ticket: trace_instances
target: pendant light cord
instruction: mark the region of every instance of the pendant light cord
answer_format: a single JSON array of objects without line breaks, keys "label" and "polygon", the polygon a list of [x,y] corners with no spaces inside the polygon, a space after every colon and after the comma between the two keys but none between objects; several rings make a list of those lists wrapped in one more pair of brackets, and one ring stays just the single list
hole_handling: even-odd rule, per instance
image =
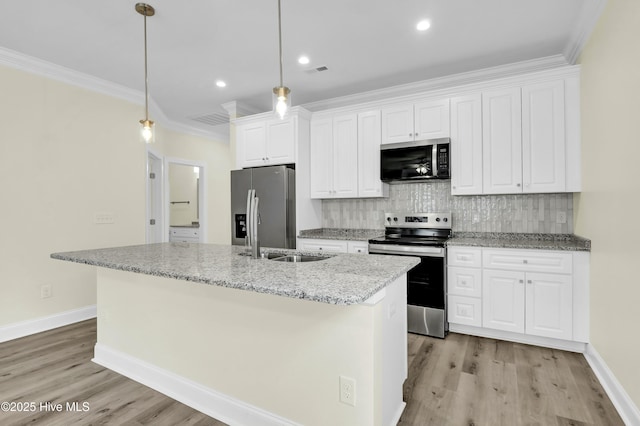
[{"label": "pendant light cord", "polygon": [[281,18],[281,0],[278,0],[278,22],[279,44],[279,50],[280,72],[280,87],[283,87],[283,64],[282,45],[282,41]]},{"label": "pendant light cord", "polygon": [[148,77],[147,54],[147,20],[146,7],[145,5],[144,24],[144,52],[145,60],[144,64],[145,82],[145,120],[149,121],[148,120]]}]

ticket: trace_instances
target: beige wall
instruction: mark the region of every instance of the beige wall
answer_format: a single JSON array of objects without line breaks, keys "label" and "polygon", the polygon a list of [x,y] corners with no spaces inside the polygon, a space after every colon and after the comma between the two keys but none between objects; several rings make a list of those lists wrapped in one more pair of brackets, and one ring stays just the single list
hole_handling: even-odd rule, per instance
[{"label": "beige wall", "polygon": [[637,45],[640,38],[640,3],[636,0],[610,0],[580,58],[582,69],[582,128],[583,158],[582,162],[583,192],[574,196],[575,233],[592,239],[591,274],[591,342],[636,404],[640,407],[640,371],[637,360],[640,349],[637,326],[640,321],[640,281],[637,269],[640,258],[640,163],[640,52]]},{"label": "beige wall", "polygon": [[[141,106],[8,67],[0,67],[0,221],[2,228],[0,240],[0,327],[22,321],[39,318],[95,304],[95,268],[51,260],[48,255],[53,252],[145,243],[145,189],[146,147],[138,140],[138,122],[143,111]],[[209,159],[197,158],[214,166],[209,168],[210,194],[222,187],[223,197],[227,198],[228,160],[228,145],[164,131],[162,144],[173,156],[208,155]],[[219,231],[210,225],[210,241],[228,241],[228,225]],[[112,212],[116,223],[109,225],[94,224],[94,214]],[[40,299],[40,289],[44,284],[52,285],[53,298]],[[211,207],[212,218],[218,218]]]}]

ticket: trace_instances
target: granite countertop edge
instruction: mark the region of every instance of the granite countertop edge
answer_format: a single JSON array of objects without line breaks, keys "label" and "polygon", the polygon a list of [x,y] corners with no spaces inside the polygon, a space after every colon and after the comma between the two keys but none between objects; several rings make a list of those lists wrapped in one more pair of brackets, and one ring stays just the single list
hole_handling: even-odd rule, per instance
[{"label": "granite countertop edge", "polygon": [[315,229],[301,230],[299,233],[298,238],[305,239],[320,239],[337,240],[360,241],[367,241],[370,239],[383,236],[385,232],[384,229],[362,229],[340,228],[317,228]]},{"label": "granite countertop edge", "polygon": [[495,248],[504,248],[527,249],[568,251],[591,251],[591,240],[572,234],[553,234],[531,233],[493,233],[471,232],[454,232],[453,237],[446,242],[446,246],[471,246]]},{"label": "granite countertop edge", "polygon": [[[261,261],[268,272],[259,279],[244,276],[234,279],[210,277],[205,274],[189,273],[163,265],[162,267],[153,267],[128,260],[131,256],[124,256],[125,260],[119,261],[107,260],[108,256],[101,258],[99,254],[109,250],[114,254],[120,249],[124,251],[143,246],[128,246],[103,249],[56,253],[49,255],[54,259],[110,269],[224,287],[336,305],[353,305],[363,303],[420,262],[418,258],[402,257],[403,266],[395,266],[391,272],[386,267],[384,276],[373,277],[371,281],[376,283],[359,287],[360,291],[356,294],[351,291],[340,293],[340,289],[328,288],[324,284],[335,284],[316,279],[313,285],[306,286],[297,282],[283,286],[280,282],[264,280],[264,276],[271,270],[298,267],[298,274],[306,268],[318,276],[331,278],[333,275],[322,272],[326,269],[338,270],[339,276],[346,280],[342,289],[349,289],[349,279],[356,280],[362,285],[361,270],[353,269],[354,259],[365,264],[363,254],[337,254],[324,261],[295,264],[284,262],[275,262],[265,259],[252,260],[259,269]],[[267,249],[270,253],[318,255],[327,255],[324,253],[308,252],[297,250],[275,249]],[[187,243],[161,243],[157,245],[188,246],[216,246],[207,244]],[[251,261],[248,257],[238,256],[239,248],[232,255],[237,262]],[[353,270],[348,269],[351,264]]]}]

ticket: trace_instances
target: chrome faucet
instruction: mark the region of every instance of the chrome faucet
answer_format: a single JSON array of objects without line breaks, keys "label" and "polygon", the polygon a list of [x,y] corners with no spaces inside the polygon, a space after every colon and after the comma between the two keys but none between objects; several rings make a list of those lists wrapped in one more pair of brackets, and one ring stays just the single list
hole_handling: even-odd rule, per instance
[{"label": "chrome faucet", "polygon": [[259,198],[256,196],[254,188],[248,191],[247,202],[247,231],[248,241],[250,245],[251,253],[251,257],[255,259],[260,258],[260,247],[258,235],[258,226],[260,222],[258,206],[259,204]]}]

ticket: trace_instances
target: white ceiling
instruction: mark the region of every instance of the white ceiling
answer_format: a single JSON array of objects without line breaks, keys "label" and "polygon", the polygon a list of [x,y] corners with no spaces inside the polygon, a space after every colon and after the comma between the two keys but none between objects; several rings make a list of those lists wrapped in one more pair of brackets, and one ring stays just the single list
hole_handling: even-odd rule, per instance
[{"label": "white ceiling", "polygon": [[[301,105],[331,98],[515,62],[561,54],[572,63],[576,47],[590,30],[590,17],[606,0],[282,0],[284,83],[291,88],[293,105]],[[156,10],[156,15],[148,18],[149,90],[151,98],[168,120],[188,126],[208,127],[192,118],[225,112],[220,105],[232,100],[257,112],[271,109],[271,89],[278,84],[277,0],[147,0]],[[101,2],[85,0],[0,0],[0,47],[43,60],[138,91],[144,91],[143,50],[143,17],[134,11],[135,0],[105,0]],[[415,30],[416,21],[424,18],[431,20],[432,28],[422,33]],[[307,54],[312,62],[306,66],[297,64],[297,56]],[[228,85],[223,90],[214,86],[215,79],[224,79]],[[327,65],[328,71],[313,73],[308,69]]]}]

